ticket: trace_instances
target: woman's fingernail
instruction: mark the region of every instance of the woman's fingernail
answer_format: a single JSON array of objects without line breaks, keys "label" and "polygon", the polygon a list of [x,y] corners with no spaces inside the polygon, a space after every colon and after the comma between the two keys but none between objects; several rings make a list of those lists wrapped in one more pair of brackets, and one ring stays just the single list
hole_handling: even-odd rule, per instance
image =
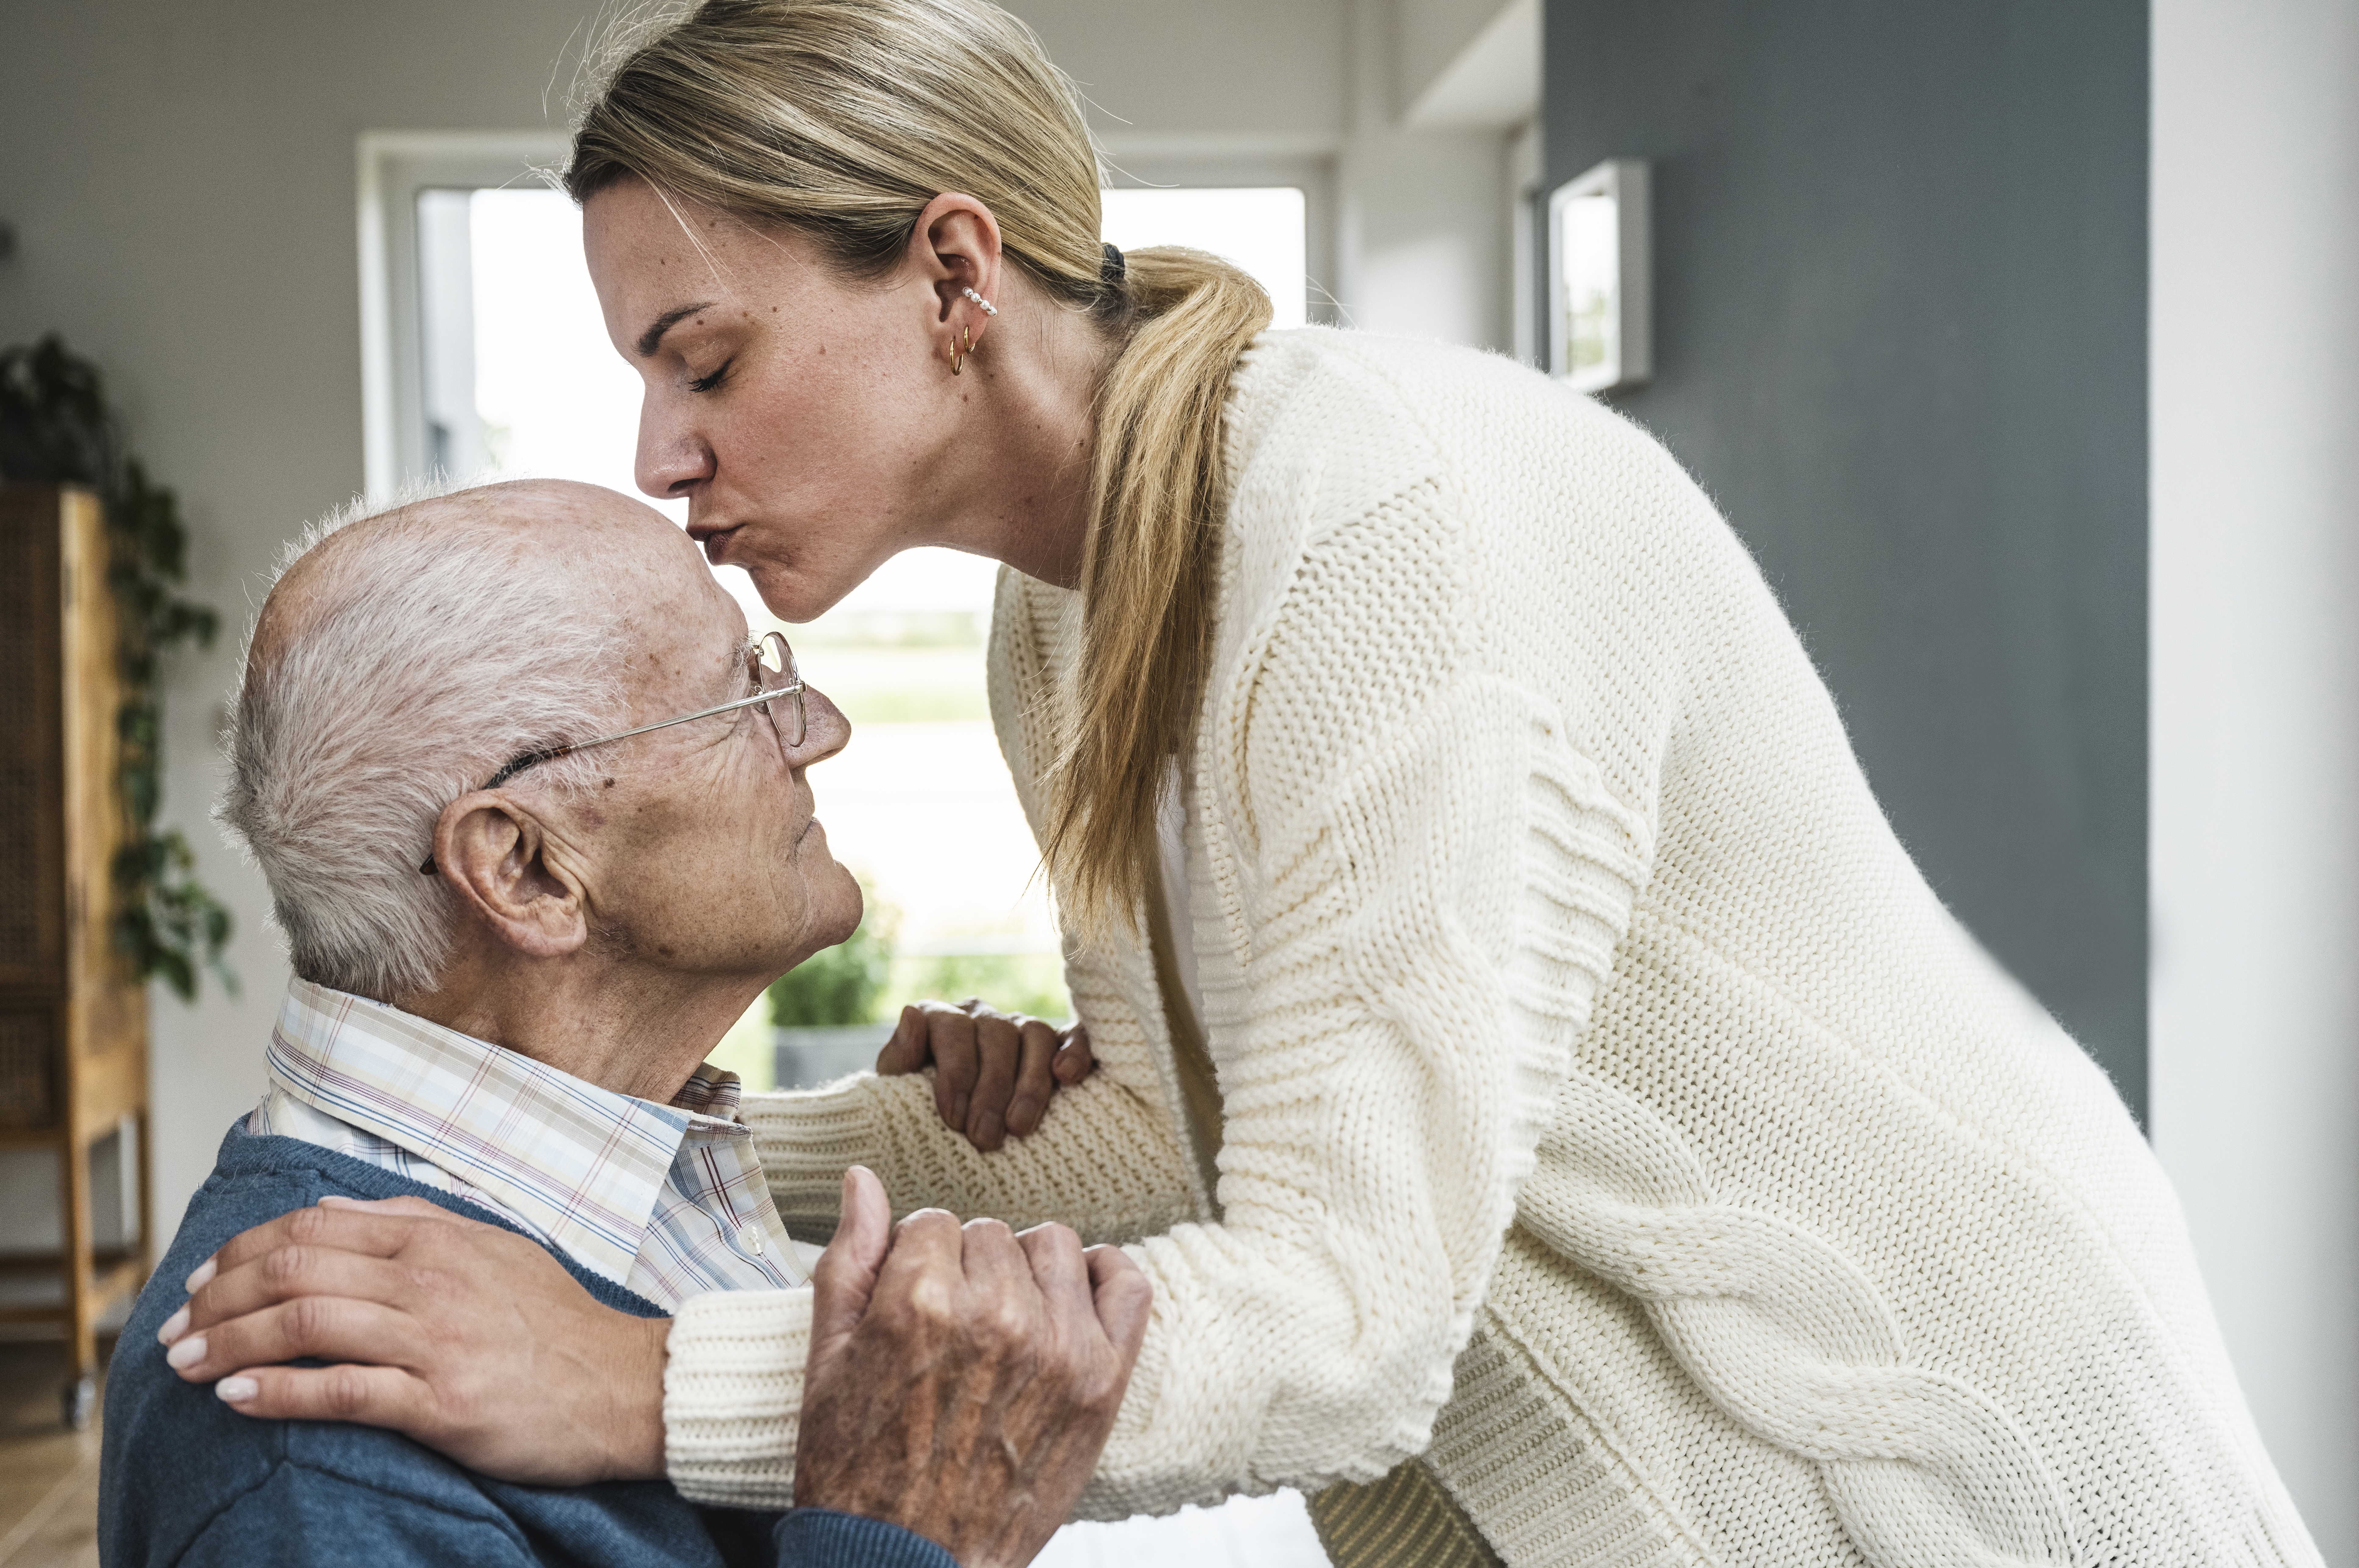
[{"label": "woman's fingernail", "polygon": [[159,1344],[169,1346],[186,1332],[190,1324],[190,1311],[184,1306],[172,1314],[159,1327],[157,1336]]},{"label": "woman's fingernail", "polygon": [[222,1400],[234,1404],[251,1400],[258,1392],[258,1385],[255,1379],[242,1376],[222,1379],[215,1384],[215,1392]]},{"label": "woman's fingernail", "polygon": [[167,1357],[168,1365],[176,1369],[184,1369],[203,1361],[207,1351],[207,1339],[203,1335],[185,1337],[169,1347]]},{"label": "woman's fingernail", "polygon": [[192,1293],[214,1278],[216,1271],[216,1261],[210,1257],[188,1275],[184,1288],[188,1292]]}]

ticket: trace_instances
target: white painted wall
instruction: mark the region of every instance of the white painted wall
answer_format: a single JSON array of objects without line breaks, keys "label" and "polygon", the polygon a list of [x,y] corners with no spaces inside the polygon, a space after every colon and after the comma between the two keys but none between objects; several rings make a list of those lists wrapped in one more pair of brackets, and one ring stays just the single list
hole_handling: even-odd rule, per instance
[{"label": "white painted wall", "polygon": [[2180,1189],[2224,1336],[2261,1433],[2330,1564],[2359,1564],[2359,8],[2343,0],[2155,0],[2153,44],[2152,1065],[2154,1142]]},{"label": "white painted wall", "polygon": [[1338,167],[1340,235],[1337,293],[1343,324],[1363,329],[1509,351],[1513,343],[1506,241],[1510,226],[1505,194],[1508,137],[1504,131],[1419,131],[1406,126],[1398,92],[1399,16],[1390,0],[1353,0],[1349,34],[1351,114]]},{"label": "white painted wall", "polygon": [[[354,145],[363,129],[518,129],[561,122],[571,59],[602,0],[385,0],[367,5],[258,0],[198,6],[169,0],[77,0],[6,7],[0,38],[0,216],[18,230],[18,255],[0,265],[0,343],[56,329],[107,369],[136,448],[158,477],[179,490],[192,530],[193,592],[241,624],[279,541],[363,486]],[[1365,256],[1334,264],[1360,324],[1490,344],[1503,341],[1496,177],[1482,145],[1393,134],[1389,77],[1364,94],[1351,45],[1362,0],[1019,0],[1017,6],[1100,108],[1103,128],[1177,151],[1333,156],[1355,124],[1349,231],[1364,240]],[[179,668],[170,694],[165,816],[197,849],[201,874],[236,913],[240,1000],[211,992],[193,1009],[159,991],[153,1005],[158,1225],[167,1234],[210,1165],[223,1129],[259,1094],[261,1055],[285,974],[258,880],[223,848],[204,815],[216,781],[215,746],[235,635]],[[44,1187],[21,1163],[0,1162],[0,1215],[41,1223]]]}]

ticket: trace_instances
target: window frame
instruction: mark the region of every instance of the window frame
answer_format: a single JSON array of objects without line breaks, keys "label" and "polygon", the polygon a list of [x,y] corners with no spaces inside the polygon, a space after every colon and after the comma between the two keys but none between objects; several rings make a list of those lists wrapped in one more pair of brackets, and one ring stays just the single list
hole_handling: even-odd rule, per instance
[{"label": "window frame", "polygon": [[[418,199],[427,189],[506,189],[546,180],[569,155],[567,133],[550,130],[367,131],[357,138],[357,204],[365,494],[379,503],[431,474],[431,448],[426,410]],[[1332,137],[1122,133],[1102,135],[1109,185],[1124,189],[1294,186],[1304,193],[1307,319],[1314,324],[1337,325],[1343,311],[1332,292],[1338,276],[1335,142]]]},{"label": "window frame", "polygon": [[357,189],[365,495],[373,502],[383,502],[431,472],[425,391],[418,198],[426,189],[506,189],[540,181],[567,157],[571,142],[561,130],[529,131],[364,132],[358,139]]},{"label": "window frame", "polygon": [[1336,138],[1321,135],[1295,136],[1262,135],[1101,133],[1099,139],[1105,156],[1107,186],[1119,189],[1190,188],[1195,189],[1292,187],[1302,190],[1305,209],[1306,319],[1313,325],[1341,325],[1344,309],[1333,292],[1339,284],[1336,157],[1340,149]]}]

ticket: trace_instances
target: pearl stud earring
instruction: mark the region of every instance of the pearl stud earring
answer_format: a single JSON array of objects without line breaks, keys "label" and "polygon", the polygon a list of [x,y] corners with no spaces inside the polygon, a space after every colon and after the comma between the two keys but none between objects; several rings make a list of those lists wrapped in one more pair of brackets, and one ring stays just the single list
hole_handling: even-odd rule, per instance
[{"label": "pearl stud earring", "polygon": [[995,307],[973,288],[964,287],[962,291],[965,297],[973,301],[984,310],[987,316],[995,316],[997,312]]}]

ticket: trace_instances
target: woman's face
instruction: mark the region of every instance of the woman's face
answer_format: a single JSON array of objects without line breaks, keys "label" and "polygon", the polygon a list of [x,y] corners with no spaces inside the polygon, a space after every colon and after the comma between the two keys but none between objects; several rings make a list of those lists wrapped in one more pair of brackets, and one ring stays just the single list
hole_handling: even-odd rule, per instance
[{"label": "woman's face", "polygon": [[931,542],[949,499],[943,460],[953,436],[958,389],[934,346],[941,308],[935,283],[908,267],[875,282],[843,283],[821,265],[807,242],[788,232],[758,232],[728,216],[671,203],[636,178],[594,194],[584,206],[585,251],[611,341],[645,381],[636,479],[650,496],[690,500],[689,531],[712,563],[745,567],[771,610],[791,622],[816,617],[897,550]]}]

